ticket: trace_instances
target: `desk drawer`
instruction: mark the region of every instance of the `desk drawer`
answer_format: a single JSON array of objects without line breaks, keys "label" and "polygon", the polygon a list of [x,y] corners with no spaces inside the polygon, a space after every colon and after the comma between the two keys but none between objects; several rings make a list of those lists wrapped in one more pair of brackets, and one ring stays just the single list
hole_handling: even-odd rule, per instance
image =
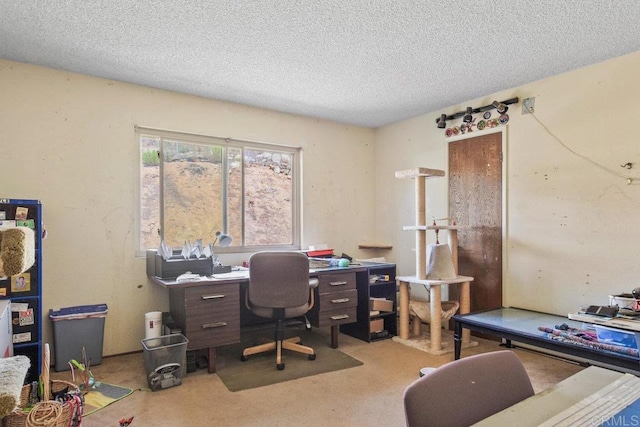
[{"label": "desk drawer", "polygon": [[357,318],[357,309],[356,305],[351,307],[345,307],[318,313],[317,323],[317,327],[334,326],[343,324],[356,322]]},{"label": "desk drawer", "polygon": [[325,294],[320,294],[319,309],[320,312],[344,309],[351,307],[356,307],[358,302],[357,299],[357,289],[345,290],[343,291]]},{"label": "desk drawer", "polygon": [[350,273],[337,273],[320,275],[318,278],[319,282],[318,290],[319,294],[338,292],[348,290],[356,289],[356,274],[352,272]]},{"label": "desk drawer", "polygon": [[238,342],[240,338],[239,284],[231,284],[207,286],[188,288],[185,293],[186,323],[185,334],[189,340],[188,349],[194,349],[218,346]]}]

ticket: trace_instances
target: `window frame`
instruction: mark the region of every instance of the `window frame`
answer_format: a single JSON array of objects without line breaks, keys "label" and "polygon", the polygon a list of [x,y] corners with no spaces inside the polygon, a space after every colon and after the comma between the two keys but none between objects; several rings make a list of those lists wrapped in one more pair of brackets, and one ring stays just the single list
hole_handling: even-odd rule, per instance
[{"label": "window frame", "polygon": [[[302,222],[302,162],[303,152],[302,147],[210,135],[205,135],[140,126],[134,126],[137,149],[137,182],[136,195],[137,201],[136,224],[136,256],[145,257],[147,250],[156,248],[143,248],[141,236],[141,218],[142,206],[141,189],[142,181],[141,176],[142,160],[141,137],[145,136],[161,138],[159,150],[160,155],[159,198],[159,216],[160,228],[164,231],[163,180],[163,169],[162,138],[188,143],[221,146],[228,148],[240,149],[243,155],[242,163],[243,167],[242,179],[243,195],[243,205],[241,222],[244,236],[245,219],[244,200],[245,194],[244,185],[245,181],[244,172],[244,149],[254,149],[286,153],[292,156],[291,167],[292,193],[292,244],[282,245],[260,245],[246,246],[242,243],[241,245],[233,245],[226,248],[216,247],[216,254],[231,253],[251,253],[264,250],[301,250]],[[223,156],[224,175],[226,175],[228,165],[227,156]],[[226,200],[227,188],[223,188]],[[224,211],[226,212],[227,206],[225,201]],[[226,214],[223,222],[226,226]]]}]

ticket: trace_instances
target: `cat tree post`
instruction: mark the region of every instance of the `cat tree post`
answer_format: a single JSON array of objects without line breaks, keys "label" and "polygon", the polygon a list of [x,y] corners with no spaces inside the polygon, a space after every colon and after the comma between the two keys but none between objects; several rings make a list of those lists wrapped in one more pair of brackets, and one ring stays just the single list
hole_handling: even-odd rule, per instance
[{"label": "cat tree post", "polygon": [[426,279],[426,229],[422,229],[421,226],[426,226],[426,202],[425,198],[426,190],[426,175],[417,175],[415,178],[415,198],[416,202],[415,207],[416,228],[415,232],[416,244],[415,248],[416,256],[416,276],[421,279]]},{"label": "cat tree post", "polygon": [[[409,330],[410,320],[409,290],[412,283],[424,285],[429,291],[430,299],[430,340],[428,352],[434,354],[442,354],[448,351],[442,348],[442,316],[441,287],[456,284],[460,285],[460,313],[464,314],[470,312],[470,282],[474,281],[472,277],[458,276],[458,251],[457,226],[447,225],[443,226],[433,225],[429,226],[426,222],[426,179],[433,177],[445,177],[445,171],[423,168],[401,171],[396,172],[396,178],[409,178],[415,180],[415,214],[416,222],[414,226],[403,227],[404,230],[414,230],[415,234],[416,270],[416,276],[397,276],[399,292],[399,339],[408,341],[410,334]],[[438,231],[442,229],[448,230],[448,243],[451,250],[456,278],[447,280],[427,280],[427,244],[426,233],[428,229]],[[465,330],[462,337],[462,345],[470,345],[470,332]],[[413,331],[418,331],[421,329],[416,327]]]}]

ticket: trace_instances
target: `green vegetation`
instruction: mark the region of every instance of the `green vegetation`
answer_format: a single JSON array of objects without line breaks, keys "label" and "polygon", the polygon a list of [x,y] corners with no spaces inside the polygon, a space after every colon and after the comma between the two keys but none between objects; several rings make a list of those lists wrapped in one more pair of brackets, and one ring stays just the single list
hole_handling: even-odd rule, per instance
[{"label": "green vegetation", "polygon": [[165,140],[163,146],[163,154],[165,161],[182,161],[186,160],[193,161],[200,161],[214,163],[221,163],[223,150],[221,146],[216,146],[191,143],[177,142]]},{"label": "green vegetation", "polygon": [[159,165],[159,154],[157,150],[146,150],[142,152],[142,164],[145,166],[155,166]]}]

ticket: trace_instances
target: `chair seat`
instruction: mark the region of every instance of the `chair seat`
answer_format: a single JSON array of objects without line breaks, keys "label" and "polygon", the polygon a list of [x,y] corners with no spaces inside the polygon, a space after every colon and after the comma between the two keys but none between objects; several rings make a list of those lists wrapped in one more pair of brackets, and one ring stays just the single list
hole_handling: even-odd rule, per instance
[{"label": "chair seat", "polygon": [[[284,318],[292,318],[302,316],[308,312],[309,308],[309,304],[308,303],[303,306],[286,308],[284,310]],[[264,307],[253,305],[252,304],[251,309],[252,313],[258,316],[266,318],[273,319],[274,317],[274,308],[268,307]]]}]

